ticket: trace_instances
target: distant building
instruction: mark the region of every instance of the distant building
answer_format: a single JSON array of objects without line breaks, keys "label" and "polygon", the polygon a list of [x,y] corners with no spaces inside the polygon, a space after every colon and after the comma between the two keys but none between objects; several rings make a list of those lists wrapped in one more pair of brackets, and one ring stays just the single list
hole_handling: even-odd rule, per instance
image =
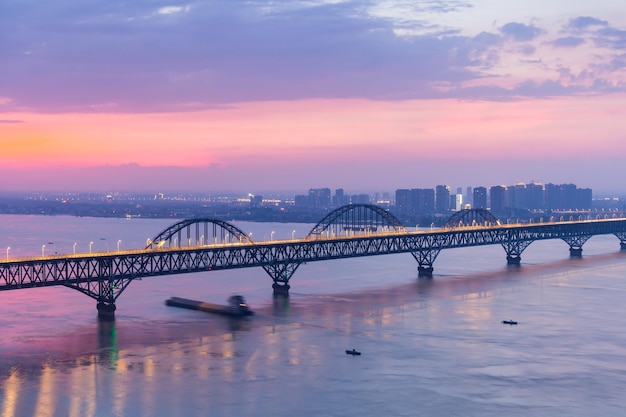
[{"label": "distant building", "polygon": [[509,206],[512,208],[528,208],[528,198],[526,186],[524,183],[518,183],[508,188]]},{"label": "distant building", "polygon": [[473,208],[480,209],[487,209],[487,189],[481,186],[479,187],[475,187],[472,192],[472,199],[473,203],[472,204]]},{"label": "distant building", "polygon": [[329,188],[323,188],[315,189],[311,188],[313,189],[309,189],[308,198],[309,196],[309,206],[316,208],[329,207],[331,204],[331,192]]},{"label": "distant building", "polygon": [[353,195],[351,198],[351,203],[356,204],[369,204],[370,202],[370,196],[367,194],[359,194],[357,195]]},{"label": "distant building", "polygon": [[435,191],[435,206],[436,212],[443,213],[450,211],[450,187],[447,185],[437,185]]},{"label": "distant building", "polygon": [[466,187],[465,200],[466,205],[468,203],[473,206],[474,202],[473,201],[473,190],[471,186],[467,186],[469,187]]},{"label": "distant building", "polygon": [[533,210],[540,210],[544,208],[543,200],[543,196],[544,190],[542,184],[535,182],[526,185],[527,193],[527,208]]},{"label": "distant building", "polygon": [[500,185],[498,186],[494,186],[490,187],[490,207],[493,212],[498,213],[503,212],[507,206],[506,196],[507,194],[507,187]]},{"label": "distant building", "polygon": [[411,189],[410,193],[411,197],[411,205],[413,212],[420,215],[427,214],[433,214],[435,207],[435,194],[433,189]]},{"label": "distant building", "polygon": [[335,194],[333,197],[333,202],[332,200],[333,206],[337,207],[349,204],[349,197],[345,194],[343,189],[341,188],[340,188],[335,190]]},{"label": "distant building", "polygon": [[398,213],[409,213],[412,209],[411,194],[411,190],[407,189],[397,189],[395,195],[395,206]]},{"label": "distant building", "polygon": [[577,188],[575,184],[563,184],[557,185],[549,183],[545,185],[544,196],[545,208],[549,210],[587,210],[592,208],[592,190],[588,188],[584,189]]},{"label": "distant building", "polygon": [[464,209],[463,199],[463,195],[461,194],[456,194],[452,196],[452,202],[453,204],[452,209],[455,211],[459,211]]},{"label": "distant building", "polygon": [[250,199],[250,203],[251,207],[253,207],[257,208],[257,207],[261,206],[263,199],[264,198],[260,195],[249,195]]}]

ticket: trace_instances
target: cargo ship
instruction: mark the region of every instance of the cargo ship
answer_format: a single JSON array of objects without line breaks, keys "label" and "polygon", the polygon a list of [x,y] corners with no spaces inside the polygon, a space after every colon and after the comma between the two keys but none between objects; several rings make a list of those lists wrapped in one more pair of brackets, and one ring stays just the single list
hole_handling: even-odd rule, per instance
[{"label": "cargo ship", "polygon": [[187,299],[179,297],[172,297],[165,302],[166,305],[171,306],[213,313],[224,315],[241,317],[253,315],[254,313],[248,306],[243,296],[239,295],[234,295],[228,298],[228,305],[223,305]]}]

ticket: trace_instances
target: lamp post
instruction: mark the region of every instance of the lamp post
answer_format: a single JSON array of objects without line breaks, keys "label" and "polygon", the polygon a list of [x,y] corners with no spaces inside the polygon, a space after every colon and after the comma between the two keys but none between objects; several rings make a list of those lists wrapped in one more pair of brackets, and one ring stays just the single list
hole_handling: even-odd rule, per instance
[{"label": "lamp post", "polygon": [[295,238],[295,232],[297,231],[293,230],[292,233],[292,240],[296,239]]},{"label": "lamp post", "polygon": [[92,249],[93,241],[90,241],[89,246],[89,251],[90,255],[92,253]]},{"label": "lamp post", "polygon": [[120,250],[120,246],[121,240],[118,240],[117,243],[117,251],[119,252]]},{"label": "lamp post", "polygon": [[273,241],[273,236],[275,232],[276,231],[271,231],[270,240],[271,241]]},{"label": "lamp post", "polygon": [[73,253],[75,256],[76,252],[76,247],[77,243],[75,243],[77,242],[73,243]]},{"label": "lamp post", "polygon": [[8,261],[9,257],[9,250],[11,249],[10,245],[8,248],[7,246],[6,253],[6,258]]},{"label": "lamp post", "polygon": [[43,244],[42,247],[42,257],[45,256],[45,246],[47,245]]}]

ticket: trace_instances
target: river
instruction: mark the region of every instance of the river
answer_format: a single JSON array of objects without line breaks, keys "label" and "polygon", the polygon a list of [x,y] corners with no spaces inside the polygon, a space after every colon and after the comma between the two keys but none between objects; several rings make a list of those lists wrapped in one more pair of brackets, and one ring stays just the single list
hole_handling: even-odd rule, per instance
[{"label": "river", "polygon": [[[94,300],[70,288],[54,287],[0,292],[0,417],[49,416],[151,416],[339,416],[623,416],[626,412],[626,317],[626,257],[614,235],[592,237],[585,245],[582,259],[570,258],[567,244],[560,240],[535,242],[523,252],[521,268],[507,267],[503,248],[496,246],[444,250],[436,260],[433,279],[417,279],[416,262],[409,253],[302,264],[291,281],[289,298],[274,298],[271,287],[272,281],[262,268],[255,268],[147,278],[132,282],[118,300],[115,322],[98,322]],[[79,252],[139,248],[176,220],[117,219],[0,215],[0,255],[12,257]],[[244,295],[256,315],[247,319],[235,319],[165,306],[164,301],[172,295],[220,303],[235,292]],[[235,222],[255,240],[303,237],[313,225]],[[361,356],[346,355],[345,350],[354,348],[362,352]],[[501,320],[518,320],[518,325],[503,325]]]}]

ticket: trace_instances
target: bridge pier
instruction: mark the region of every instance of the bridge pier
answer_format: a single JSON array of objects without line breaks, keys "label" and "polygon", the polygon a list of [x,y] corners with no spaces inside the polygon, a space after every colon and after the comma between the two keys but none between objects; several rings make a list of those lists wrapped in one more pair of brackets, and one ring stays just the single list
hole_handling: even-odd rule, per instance
[{"label": "bridge pier", "polygon": [[507,265],[516,266],[520,266],[521,262],[521,257],[518,255],[507,255]]},{"label": "bridge pier", "polygon": [[582,258],[582,248],[576,248],[570,247],[569,249],[570,253],[570,257]]},{"label": "bridge pier", "polygon": [[98,319],[104,321],[111,321],[115,319],[115,315],[116,305],[114,304],[107,304],[102,302],[98,302],[97,306],[98,314]]},{"label": "bridge pier", "polygon": [[433,267],[431,266],[420,266],[422,265],[418,266],[418,277],[420,278],[424,277],[425,278],[432,278],[433,276]]},{"label": "bridge pier", "polygon": [[282,284],[277,283],[276,281],[272,286],[274,295],[279,295],[288,296],[289,294],[290,285],[286,283]]}]

